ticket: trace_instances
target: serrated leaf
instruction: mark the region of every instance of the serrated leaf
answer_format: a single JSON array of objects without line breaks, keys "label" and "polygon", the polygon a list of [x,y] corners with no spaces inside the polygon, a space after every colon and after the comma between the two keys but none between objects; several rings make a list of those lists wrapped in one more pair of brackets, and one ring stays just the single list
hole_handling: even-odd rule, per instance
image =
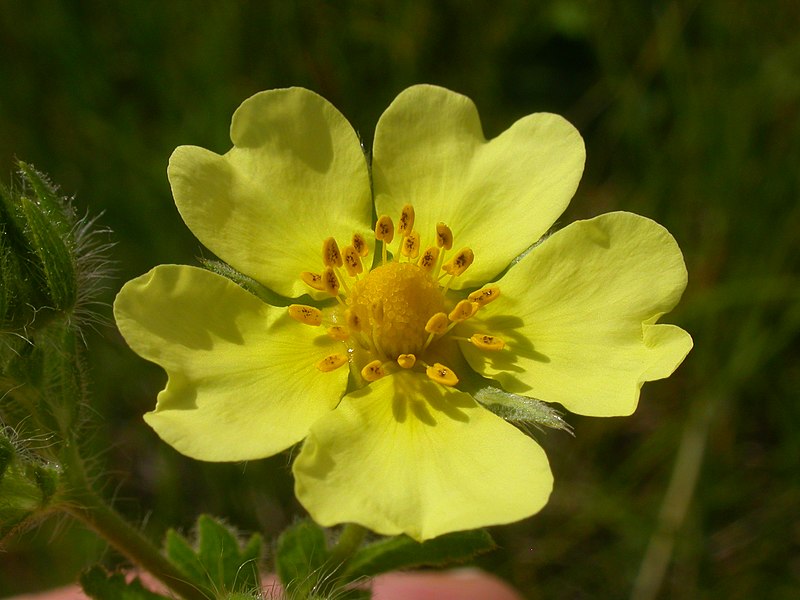
[{"label": "serrated leaf", "polygon": [[276,551],[276,570],[280,580],[291,597],[305,598],[327,578],[328,563],[330,558],[330,553],[328,549],[324,530],[312,521],[308,520],[302,520],[282,533],[278,540]]},{"label": "serrated leaf", "polygon": [[420,543],[406,536],[399,536],[379,541],[361,548],[348,562],[344,576],[349,582],[364,577],[371,577],[385,572],[427,566],[442,566],[456,562],[464,562],[480,554],[493,550],[496,546],[490,535],[484,529],[448,534]]},{"label": "serrated leaf", "polygon": [[141,582],[137,577],[128,583],[124,576],[118,573],[111,574],[101,567],[95,566],[82,574],[80,578],[81,585],[85,593],[95,600],[169,600],[167,597],[148,590],[142,586]]},{"label": "serrated leaf", "polygon": [[221,593],[246,592],[260,587],[259,564],[261,556],[262,540],[256,533],[242,545],[233,529],[207,515],[201,515],[197,523],[196,543],[192,545],[186,538],[173,530],[168,531],[166,541],[166,553],[169,558],[186,576],[194,584],[217,595]]}]

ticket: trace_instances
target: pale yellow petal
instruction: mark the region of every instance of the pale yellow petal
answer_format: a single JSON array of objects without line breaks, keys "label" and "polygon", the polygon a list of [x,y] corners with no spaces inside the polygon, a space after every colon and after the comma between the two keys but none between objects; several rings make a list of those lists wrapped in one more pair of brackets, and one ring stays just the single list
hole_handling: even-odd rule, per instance
[{"label": "pale yellow petal", "polygon": [[384,535],[406,534],[420,541],[449,532],[517,521],[538,512],[546,503],[552,487],[552,477],[545,454],[534,441],[475,402],[468,394],[433,383],[419,373],[403,372],[381,379],[345,398],[337,409],[314,424],[294,465],[296,495],[314,519],[325,527],[346,522],[358,523]]},{"label": "pale yellow petal", "polygon": [[476,107],[468,98],[439,87],[420,85],[408,89],[399,95],[382,116],[376,128],[373,162],[373,173],[377,215],[386,214],[396,220],[404,204],[411,203],[416,211],[415,227],[421,234],[423,248],[432,245],[436,223],[443,222],[450,226],[455,238],[454,250],[469,246],[475,253],[475,263],[453,284],[455,288],[477,286],[491,279],[548,230],[569,203],[582,176],[585,154],[583,141],[576,129],[560,116],[544,113],[533,114],[523,118],[491,141],[485,139]]},{"label": "pale yellow petal", "polygon": [[655,322],[677,304],[687,283],[687,274],[681,252],[672,236],[657,223],[634,214],[619,212],[572,224],[545,240],[518,263],[498,282],[502,295],[461,328],[465,335],[479,330],[504,338],[507,349],[489,353],[462,342],[462,350],[473,369],[500,382],[505,389],[550,402],[559,402],[572,412],[593,416],[629,415],[636,409],[642,383],[670,376],[692,348],[691,336],[676,326]]},{"label": "pale yellow petal", "polygon": [[235,146],[223,156],[192,145],[177,148],[170,159],[168,175],[177,206],[186,224],[203,244],[227,263],[284,296],[296,297],[310,290],[299,278],[301,272],[322,270],[321,248],[324,238],[333,236],[343,245],[348,244],[354,232],[366,234],[371,230],[372,201],[367,166],[357,135],[344,117],[322,97],[300,87],[260,92],[245,101],[233,116],[230,136]]},{"label": "pale yellow petal", "polygon": [[181,453],[200,460],[227,461],[254,459],[272,455],[303,439],[312,423],[335,406],[346,386],[347,367],[325,374],[314,368],[317,361],[341,347],[317,328],[304,326],[288,317],[285,308],[271,307],[230,281],[203,269],[165,264],[127,283],[121,290],[114,304],[115,319],[122,334],[135,353],[165,368],[169,378],[165,389],[159,394],[156,409],[146,414],[144,419],[168,443]]}]

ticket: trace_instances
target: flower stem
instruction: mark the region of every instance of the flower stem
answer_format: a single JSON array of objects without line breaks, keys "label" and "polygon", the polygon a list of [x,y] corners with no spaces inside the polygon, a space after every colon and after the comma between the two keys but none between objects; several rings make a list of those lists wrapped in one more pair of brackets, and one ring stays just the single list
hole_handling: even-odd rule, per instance
[{"label": "flower stem", "polygon": [[64,459],[65,474],[69,480],[69,489],[64,493],[65,511],[89,527],[102,537],[118,551],[134,563],[151,574],[178,595],[187,600],[208,600],[208,596],[199,588],[191,583],[177,567],[165,557],[151,541],[124,519],[92,488],[84,467],[83,462],[73,441],[65,448]]}]

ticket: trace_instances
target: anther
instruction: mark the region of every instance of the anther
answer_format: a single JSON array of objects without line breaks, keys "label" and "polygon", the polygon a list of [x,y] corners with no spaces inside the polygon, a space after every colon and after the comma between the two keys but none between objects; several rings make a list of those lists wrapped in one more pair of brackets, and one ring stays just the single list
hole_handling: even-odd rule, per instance
[{"label": "anther", "polygon": [[436,238],[437,246],[446,250],[450,250],[452,248],[453,240],[453,235],[451,229],[444,223],[441,222],[436,225]]},{"label": "anther", "polygon": [[344,265],[347,272],[351,277],[353,277],[363,272],[363,268],[360,255],[354,246],[347,246],[344,248],[343,255]]},{"label": "anther", "polygon": [[377,221],[375,228],[375,239],[381,241],[386,245],[390,244],[394,237],[394,226],[390,217],[386,215],[382,215]]},{"label": "anther", "polygon": [[468,299],[482,307],[496,300],[500,295],[500,289],[497,285],[492,285],[473,292],[468,295]]},{"label": "anther", "polygon": [[477,347],[483,350],[490,351],[497,351],[502,350],[505,346],[505,341],[496,336],[481,334],[474,334],[469,339],[470,342]]},{"label": "anther", "polygon": [[325,291],[325,286],[322,275],[305,271],[307,272],[302,272],[300,276],[302,281],[312,288],[319,291]]},{"label": "anther", "polygon": [[361,319],[359,315],[355,313],[352,309],[347,309],[345,312],[345,320],[347,325],[350,330],[358,332],[363,329],[363,324]]},{"label": "anther", "polygon": [[316,364],[316,368],[323,372],[330,372],[340,367],[348,361],[347,356],[342,354],[332,354],[324,358]]},{"label": "anther", "polygon": [[468,248],[462,248],[456,255],[443,265],[443,270],[450,275],[457,276],[461,275],[474,261],[474,254],[472,250]]},{"label": "anther", "polygon": [[442,334],[446,332],[449,324],[448,317],[445,313],[439,312],[430,317],[425,327],[426,332],[433,334]]},{"label": "anther", "polygon": [[413,206],[409,204],[403,206],[397,229],[399,235],[404,236],[411,235],[413,229],[415,218],[415,212]]},{"label": "anther", "polygon": [[403,238],[403,243],[401,247],[401,254],[410,259],[415,259],[419,255],[420,241],[420,234],[416,231],[412,231],[411,233]]},{"label": "anther", "polygon": [[376,359],[367,364],[361,371],[361,374],[364,380],[371,382],[375,381],[385,376],[386,374],[381,361]]},{"label": "anther", "polygon": [[436,261],[439,255],[439,248],[435,247],[430,247],[421,255],[417,264],[422,270],[430,273],[433,269],[436,263]]},{"label": "anther", "polygon": [[361,234],[355,233],[352,238],[352,245],[358,254],[362,258],[368,256],[369,250],[366,239]]},{"label": "anther", "polygon": [[322,319],[322,312],[317,308],[305,305],[292,304],[288,308],[288,313],[291,318],[301,323],[312,326],[320,326]]},{"label": "anther", "polygon": [[333,237],[329,237],[324,240],[322,249],[323,263],[326,267],[341,267],[343,263],[342,257],[338,245]]},{"label": "anther", "polygon": [[466,320],[473,316],[477,310],[477,305],[468,300],[460,300],[448,316],[449,320],[455,322],[461,322]]},{"label": "anther", "polygon": [[350,338],[348,328],[339,325],[335,325],[328,328],[327,331],[328,336],[336,340],[341,341],[345,341]]},{"label": "anther", "polygon": [[397,359],[397,362],[399,366],[405,369],[412,369],[416,362],[416,356],[413,354],[400,354]]},{"label": "anther", "polygon": [[338,296],[340,284],[338,279],[331,266],[327,266],[322,276],[325,291],[332,296]]},{"label": "anther", "polygon": [[426,375],[432,380],[442,385],[449,386],[455,386],[459,380],[453,371],[440,363],[436,363],[432,366],[428,366],[426,370]]}]

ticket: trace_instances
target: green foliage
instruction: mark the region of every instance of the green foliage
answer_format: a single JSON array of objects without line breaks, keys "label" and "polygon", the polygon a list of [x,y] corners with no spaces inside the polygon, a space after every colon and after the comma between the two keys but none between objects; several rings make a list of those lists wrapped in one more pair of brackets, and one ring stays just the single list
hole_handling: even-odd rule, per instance
[{"label": "green foliage", "polygon": [[310,520],[302,520],[285,530],[278,539],[275,554],[275,565],[277,574],[291,598],[308,598],[313,592],[322,593],[322,588],[328,589],[336,585],[331,579],[332,572],[337,569],[330,564],[331,553],[328,548],[325,531]]},{"label": "green foliage", "polygon": [[492,386],[480,388],[474,395],[475,399],[494,413],[511,422],[522,427],[545,427],[572,432],[571,428],[558,411],[548,404],[532,398],[508,392]]},{"label": "green foliage", "polygon": [[392,571],[435,566],[451,566],[455,563],[468,561],[483,553],[493,550],[496,546],[490,535],[484,529],[447,534],[421,543],[404,536],[400,536],[384,539],[361,548],[346,565],[344,576],[349,580],[371,577]]},{"label": "green foliage", "polygon": [[246,542],[241,543],[234,529],[207,515],[201,515],[197,520],[194,544],[174,530],[168,530],[165,546],[167,556],[186,576],[189,581],[199,589],[206,591],[209,597],[220,598],[236,592],[247,593],[260,588],[260,578],[259,574],[262,545],[262,538],[255,533]]},{"label": "green foliage", "polygon": [[119,573],[109,573],[101,567],[96,566],[83,573],[80,578],[81,585],[85,593],[94,600],[167,600],[167,597],[150,591],[142,586],[141,582],[137,577],[128,582],[124,575]]}]

